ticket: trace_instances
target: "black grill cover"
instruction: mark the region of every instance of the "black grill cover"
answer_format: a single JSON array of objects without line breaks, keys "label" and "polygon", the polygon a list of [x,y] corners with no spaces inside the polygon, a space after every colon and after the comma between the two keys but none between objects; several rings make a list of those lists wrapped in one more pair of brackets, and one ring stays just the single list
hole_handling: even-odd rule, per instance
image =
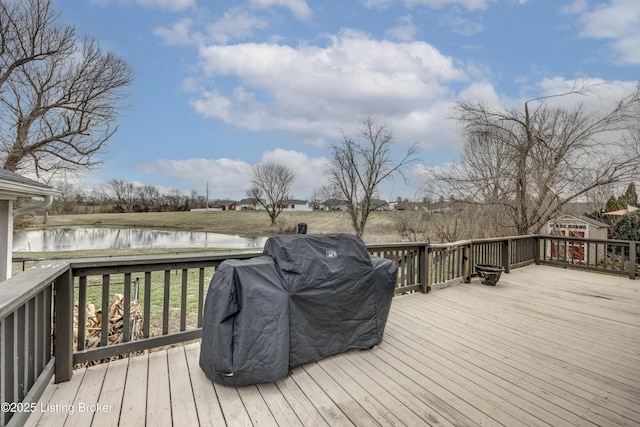
[{"label": "black grill cover", "polygon": [[370,256],[364,244],[356,236],[344,234],[328,235],[296,235],[272,237],[266,243],[262,257],[243,261],[227,260],[218,267],[212,279],[205,304],[200,366],[213,382],[236,386],[273,381],[285,377],[291,368],[334,354],[349,350],[369,348],[381,342],[395,287],[397,267],[390,260]]}]

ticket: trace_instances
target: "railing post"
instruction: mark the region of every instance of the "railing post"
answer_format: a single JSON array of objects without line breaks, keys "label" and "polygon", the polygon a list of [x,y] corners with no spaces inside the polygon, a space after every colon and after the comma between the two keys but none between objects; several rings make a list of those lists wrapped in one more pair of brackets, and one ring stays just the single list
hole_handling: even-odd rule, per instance
[{"label": "railing post", "polygon": [[510,273],[511,243],[511,239],[505,239],[502,243],[502,265],[504,269],[505,273]]},{"label": "railing post", "polygon": [[427,265],[428,261],[427,250],[427,244],[423,245],[425,246],[420,247],[419,252],[419,282],[421,285],[423,293],[429,293],[430,289],[427,278],[427,273],[429,270]]},{"label": "railing post", "polygon": [[429,244],[426,244],[424,252],[425,252],[425,273],[426,293],[430,292],[431,288],[432,278],[431,279],[433,267],[431,263],[432,259],[431,254],[431,248]]},{"label": "railing post", "polygon": [[471,283],[471,249],[472,243],[468,242],[464,247],[463,252],[463,279],[464,283]]},{"label": "railing post", "polygon": [[73,276],[70,268],[55,280],[55,321],[54,330],[55,342],[54,346],[55,364],[55,383],[65,382],[70,380],[73,372]]},{"label": "railing post", "polygon": [[541,235],[537,235],[535,238],[534,243],[534,261],[536,265],[540,265],[541,263],[540,251],[541,249]]},{"label": "railing post", "polygon": [[637,266],[637,248],[638,242],[632,240],[629,245],[629,278],[635,280],[636,276]]}]

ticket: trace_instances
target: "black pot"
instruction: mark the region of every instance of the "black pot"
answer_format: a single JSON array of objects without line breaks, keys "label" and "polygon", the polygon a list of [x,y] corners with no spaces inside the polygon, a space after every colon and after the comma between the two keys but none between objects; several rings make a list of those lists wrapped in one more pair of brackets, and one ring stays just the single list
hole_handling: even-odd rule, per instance
[{"label": "black pot", "polygon": [[500,266],[484,264],[476,264],[475,268],[478,275],[481,279],[482,284],[491,286],[495,286],[500,278],[503,271],[504,273],[504,268]]}]

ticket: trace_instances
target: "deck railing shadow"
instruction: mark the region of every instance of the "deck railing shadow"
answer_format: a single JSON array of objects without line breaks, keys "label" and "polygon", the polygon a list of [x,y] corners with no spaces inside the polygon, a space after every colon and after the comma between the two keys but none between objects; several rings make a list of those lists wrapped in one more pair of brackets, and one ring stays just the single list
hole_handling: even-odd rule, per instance
[{"label": "deck railing shadow", "polygon": [[[21,425],[35,406],[45,387],[55,375],[55,382],[69,381],[75,365],[101,361],[159,347],[178,344],[201,337],[203,306],[209,281],[217,266],[226,259],[250,259],[260,253],[242,254],[198,254],[99,258],[58,261],[44,261],[0,284],[0,400],[4,405],[0,417],[0,425]],[[492,264],[502,266],[507,274],[511,269],[534,263],[545,264],[627,275],[632,279],[636,279],[640,242],[634,242],[531,235],[525,236],[470,240],[438,245],[414,243],[368,245],[369,253],[393,260],[398,266],[397,294],[429,291],[457,282],[468,282],[476,275],[475,264]],[[142,337],[133,340],[129,310],[123,310],[122,342],[110,343],[110,322],[102,322],[99,333],[87,330],[86,325],[85,310],[75,308],[92,304],[103,313],[108,313],[113,294],[122,294],[126,308],[135,300],[140,305],[143,315]],[[89,334],[99,337],[99,346],[90,349],[84,344]]]}]

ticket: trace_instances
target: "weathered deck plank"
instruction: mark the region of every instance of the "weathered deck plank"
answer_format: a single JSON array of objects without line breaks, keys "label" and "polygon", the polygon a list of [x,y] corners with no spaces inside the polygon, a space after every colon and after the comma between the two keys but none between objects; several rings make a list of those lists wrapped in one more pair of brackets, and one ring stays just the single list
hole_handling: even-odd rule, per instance
[{"label": "weathered deck plank", "polygon": [[192,386],[185,354],[183,346],[168,350],[168,359],[170,382],[170,386],[172,390],[180,390],[183,392],[177,393],[171,393],[171,401],[173,425],[177,425],[194,426],[199,424],[198,416],[193,395]]},{"label": "weathered deck plank", "polygon": [[200,425],[224,425],[225,421],[224,416],[220,407],[216,392],[212,384],[201,371],[198,363],[199,359],[199,346],[185,346],[185,351],[192,385],[193,397],[198,413],[198,417]]},{"label": "weathered deck plank", "polygon": [[120,426],[125,427],[133,427],[145,425],[147,404],[146,399],[141,399],[142,396],[146,396],[146,392],[148,385],[148,355],[141,355],[130,359],[128,372],[123,392],[122,407],[120,414]]},{"label": "weathered deck plank", "polygon": [[146,399],[147,403],[146,420],[146,425],[153,426],[171,426],[172,422],[170,388],[167,354],[166,352],[154,352],[149,355],[148,376],[148,384],[147,395],[138,397],[141,399]]},{"label": "weathered deck plank", "polygon": [[[63,403],[75,407],[76,415],[60,411],[33,414],[28,425],[121,425],[216,425],[341,426],[347,425],[528,426],[640,426],[640,282],[623,278],[533,265],[504,274],[497,287],[484,286],[474,279],[471,284],[456,285],[427,294],[408,295],[394,299],[383,343],[371,350],[345,353],[294,369],[292,375],[278,382],[238,388],[212,385],[198,366],[199,343],[74,372],[71,382],[49,386],[40,402],[48,407]],[[79,403],[92,403],[115,405],[112,413],[76,414]]]}]

